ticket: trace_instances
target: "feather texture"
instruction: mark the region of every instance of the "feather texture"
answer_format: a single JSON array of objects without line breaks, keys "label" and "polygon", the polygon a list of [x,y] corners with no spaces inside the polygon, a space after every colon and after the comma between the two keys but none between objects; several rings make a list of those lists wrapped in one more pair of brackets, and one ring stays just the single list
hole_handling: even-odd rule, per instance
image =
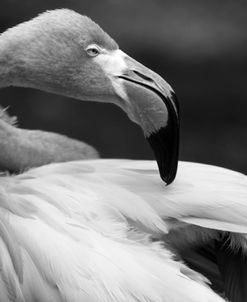
[{"label": "feather texture", "polygon": [[[19,175],[0,178],[0,213],[1,217],[0,234],[0,284],[1,294],[0,301],[8,302],[17,301],[59,301],[75,302],[79,301],[94,302],[102,301],[106,302],[115,301],[151,302],[180,301],[197,302],[200,295],[200,301],[211,302],[224,301],[207,286],[206,279],[180,262],[174,261],[172,254],[162,244],[151,242],[149,234],[166,233],[169,225],[164,218],[165,206],[171,209],[171,196],[182,193],[172,189],[177,186],[166,187],[159,181],[155,166],[150,162],[142,162],[115,160],[95,160],[53,164],[36,168]],[[170,204],[165,202],[167,193],[170,200]]]}]

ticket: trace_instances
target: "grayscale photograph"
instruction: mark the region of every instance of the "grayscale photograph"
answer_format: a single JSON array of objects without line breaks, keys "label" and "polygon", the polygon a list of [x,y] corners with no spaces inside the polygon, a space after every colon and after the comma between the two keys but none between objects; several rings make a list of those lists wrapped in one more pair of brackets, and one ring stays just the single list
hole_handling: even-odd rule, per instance
[{"label": "grayscale photograph", "polygon": [[245,84],[247,77],[247,2],[227,0],[94,0],[0,0],[0,302],[247,302],[247,88]]}]

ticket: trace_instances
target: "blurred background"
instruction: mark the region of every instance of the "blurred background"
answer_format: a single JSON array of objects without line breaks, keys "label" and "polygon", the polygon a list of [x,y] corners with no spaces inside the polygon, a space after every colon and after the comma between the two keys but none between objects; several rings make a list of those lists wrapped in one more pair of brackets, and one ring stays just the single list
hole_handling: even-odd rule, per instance
[{"label": "blurred background", "polygon": [[[0,31],[29,19],[46,10],[65,7],[73,9],[82,14],[88,15],[95,21],[118,42],[122,50],[163,76],[174,88],[181,104],[181,136],[180,159],[219,165],[247,173],[247,86],[245,86],[247,77],[247,1],[243,0],[186,0],[149,0],[21,0],[1,0],[0,21]],[[10,106],[9,112],[19,117],[19,126],[23,128],[54,131],[85,141],[98,149],[102,157],[127,158],[154,158],[151,151],[143,138],[141,131],[135,124],[131,123],[122,111],[113,105],[81,102],[30,89],[16,88],[0,89],[0,105]]]}]

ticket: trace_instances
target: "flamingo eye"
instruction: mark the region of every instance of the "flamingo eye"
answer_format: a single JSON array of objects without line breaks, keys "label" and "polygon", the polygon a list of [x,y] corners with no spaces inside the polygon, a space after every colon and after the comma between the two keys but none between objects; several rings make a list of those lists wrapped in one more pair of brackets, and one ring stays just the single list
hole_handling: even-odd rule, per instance
[{"label": "flamingo eye", "polygon": [[97,45],[89,45],[86,49],[87,54],[90,56],[94,57],[100,54],[101,50],[100,49]]}]

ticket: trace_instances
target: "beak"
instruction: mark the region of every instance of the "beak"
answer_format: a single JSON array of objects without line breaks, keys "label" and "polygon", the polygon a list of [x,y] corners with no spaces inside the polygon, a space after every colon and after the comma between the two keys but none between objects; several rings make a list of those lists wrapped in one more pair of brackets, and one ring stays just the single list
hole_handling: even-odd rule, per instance
[{"label": "beak", "polygon": [[158,75],[138,62],[126,55],[125,56],[126,68],[118,78],[122,79],[128,96],[130,106],[131,110],[126,110],[132,120],[136,122],[142,127],[145,136],[154,152],[159,169],[160,175],[163,181],[165,181],[168,186],[175,178],[177,170],[179,143],[179,106],[175,94],[169,84],[167,83]]},{"label": "beak", "polygon": [[130,119],[140,125],[146,138],[150,144],[154,152],[159,169],[160,175],[162,179],[168,186],[175,178],[177,170],[179,142],[179,107],[175,94],[169,84],[157,74],[143,65],[133,59],[120,50],[117,50],[107,56],[103,57],[98,62],[104,70],[111,80],[115,92],[118,96],[120,101],[117,104],[126,112]]}]

